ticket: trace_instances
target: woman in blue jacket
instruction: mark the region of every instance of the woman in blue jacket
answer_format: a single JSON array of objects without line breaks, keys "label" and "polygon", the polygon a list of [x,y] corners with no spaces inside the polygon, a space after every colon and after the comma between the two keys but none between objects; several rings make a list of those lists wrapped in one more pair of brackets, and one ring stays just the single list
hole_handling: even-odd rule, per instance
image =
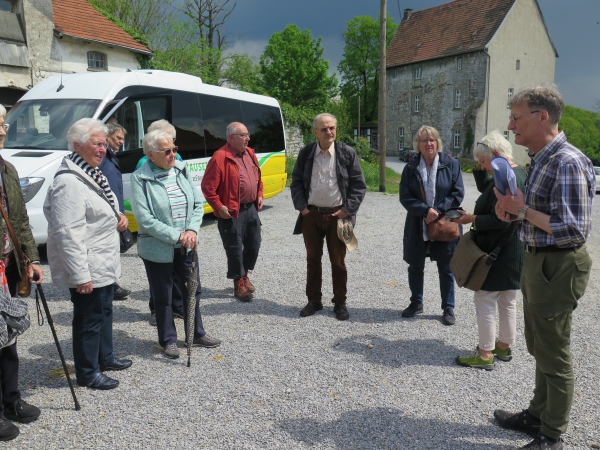
[{"label": "woman in blue jacket", "polygon": [[429,241],[427,237],[427,225],[446,213],[449,209],[459,207],[464,197],[464,189],[460,166],[457,160],[442,152],[442,142],[437,130],[429,126],[422,126],[415,135],[413,145],[418,154],[417,158],[406,165],[403,171],[400,187],[400,202],[407,211],[403,238],[404,260],[409,264],[408,273],[409,287],[411,291],[410,305],[402,312],[402,317],[412,317],[423,312],[423,292],[425,260],[427,256],[437,263],[443,313],[442,320],[445,325],[455,324],[454,309],[455,298],[454,285],[454,277],[450,269],[449,264],[459,239],[449,242]]}]

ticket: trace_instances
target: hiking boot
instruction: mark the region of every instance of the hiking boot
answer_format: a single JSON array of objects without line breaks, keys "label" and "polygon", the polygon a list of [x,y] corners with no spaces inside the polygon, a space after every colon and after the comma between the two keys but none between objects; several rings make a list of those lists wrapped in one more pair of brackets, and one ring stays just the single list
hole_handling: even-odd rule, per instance
[{"label": "hiking boot", "polygon": [[504,428],[522,431],[533,436],[537,436],[540,432],[541,428],[541,424],[540,420],[536,418],[527,411],[529,410],[524,410],[518,413],[512,413],[502,410],[495,410],[494,415],[499,425]]},{"label": "hiking boot", "polygon": [[255,288],[255,287],[251,282],[248,277],[248,271],[246,271],[246,273],[244,277],[243,277],[247,288],[250,293],[254,293],[256,289]]},{"label": "hiking boot", "polygon": [[0,441],[8,441],[14,439],[19,435],[20,431],[18,427],[10,421],[5,418],[5,417],[0,415]]},{"label": "hiking boot", "polygon": [[466,356],[462,356],[456,357],[456,363],[461,366],[477,368],[484,369],[489,371],[494,369],[494,358],[493,354],[489,359],[484,359],[480,353],[479,350],[475,350],[474,354]]},{"label": "hiking boot", "polygon": [[151,313],[151,318],[150,316],[149,323],[150,325],[155,327],[157,326],[157,322],[156,315],[155,313]]},{"label": "hiking boot", "polygon": [[346,306],[346,303],[336,303],[333,310],[338,320],[348,320],[349,318],[349,313]]},{"label": "hiking boot", "polygon": [[247,286],[245,281],[245,277],[242,277],[234,281],[234,296],[241,301],[245,302],[250,301],[253,297],[252,293],[249,290]]},{"label": "hiking boot", "polygon": [[454,325],[455,323],[455,319],[454,312],[453,308],[448,307],[444,309],[442,317],[442,323],[445,325]]},{"label": "hiking boot", "polygon": [[411,302],[409,306],[405,309],[404,309],[402,313],[402,317],[410,318],[416,316],[414,315],[423,313],[423,304],[420,302]]},{"label": "hiking boot", "polygon": [[18,400],[11,404],[4,404],[4,416],[9,420],[15,422],[25,423],[29,423],[35,421],[39,417],[41,413],[40,409],[34,406],[27,403],[22,399],[18,399]]},{"label": "hiking boot", "polygon": [[496,341],[496,345],[492,352],[495,356],[497,358],[502,361],[508,362],[512,360],[513,356],[512,357],[512,352],[510,348],[506,349],[500,349],[497,344],[497,342]]},{"label": "hiking boot", "polygon": [[127,298],[131,293],[131,291],[120,286],[115,284],[114,293],[114,300],[123,300]]},{"label": "hiking boot", "polygon": [[164,351],[164,356],[170,359],[175,359],[179,358],[180,354],[179,348],[178,348],[176,343],[172,343],[165,346]]},{"label": "hiking boot", "polygon": [[[213,348],[217,347],[221,344],[221,340],[212,337],[207,334],[205,334],[205,335],[199,338],[194,338],[193,342],[192,343],[192,347],[196,347]],[[186,347],[188,346],[187,342],[185,343]]]},{"label": "hiking boot", "polygon": [[310,316],[323,309],[323,307],[322,303],[315,303],[309,302],[300,312],[300,316],[305,317]]},{"label": "hiking boot", "polygon": [[557,443],[551,441],[544,435],[540,433],[533,441],[526,445],[519,448],[521,449],[544,450],[563,450],[564,446],[562,440],[559,438]]}]

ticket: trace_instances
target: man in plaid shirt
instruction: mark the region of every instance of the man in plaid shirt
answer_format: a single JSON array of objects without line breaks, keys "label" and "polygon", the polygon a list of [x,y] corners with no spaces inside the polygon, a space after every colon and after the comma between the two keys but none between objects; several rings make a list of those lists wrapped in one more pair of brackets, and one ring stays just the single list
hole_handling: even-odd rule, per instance
[{"label": "man in plaid shirt", "polygon": [[595,193],[595,176],[592,163],[582,152],[567,142],[566,135],[557,128],[564,106],[561,95],[555,87],[539,86],[523,89],[511,98],[508,105],[511,111],[508,129],[515,133],[515,143],[527,147],[532,158],[524,193],[519,191],[515,197],[495,190],[498,200],[496,212],[505,221],[520,220],[519,235],[526,247],[526,254],[521,281],[527,350],[536,360],[535,390],[528,408],[517,414],[496,409],[494,415],[501,426],[526,432],[535,436],[534,440],[523,448],[557,450],[564,448],[560,437],[567,429],[574,390],[574,379],[570,348],[572,314],[588,283],[592,262],[584,244],[591,230],[592,204]]}]

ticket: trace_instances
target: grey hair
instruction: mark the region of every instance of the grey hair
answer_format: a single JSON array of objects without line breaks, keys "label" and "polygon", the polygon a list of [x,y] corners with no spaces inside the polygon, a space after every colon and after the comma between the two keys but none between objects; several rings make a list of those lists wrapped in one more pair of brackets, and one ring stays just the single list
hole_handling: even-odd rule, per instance
[{"label": "grey hair", "polygon": [[228,140],[230,135],[235,133],[238,129],[240,124],[242,124],[239,122],[231,122],[226,128],[226,137]]},{"label": "grey hair", "polygon": [[108,130],[105,124],[99,120],[90,118],[82,118],[74,123],[67,132],[68,149],[71,151],[75,151],[74,142],[82,145],[88,142],[91,136],[100,133],[107,137]]},{"label": "grey hair", "polygon": [[492,158],[494,150],[501,156],[509,160],[513,159],[512,147],[510,143],[498,130],[494,130],[483,137],[481,141],[477,143],[477,145],[473,153],[475,157]]},{"label": "grey hair", "polygon": [[168,133],[172,136],[173,142],[176,137],[176,130],[174,126],[165,119],[163,119],[152,122],[147,129],[147,133],[157,130],[163,131]]},{"label": "grey hair", "polygon": [[337,126],[337,118],[333,115],[329,113],[319,113],[313,120],[313,129],[317,130],[317,122],[322,119],[322,118],[327,116],[332,118],[335,122],[336,126]]},{"label": "grey hair", "polygon": [[5,116],[7,112],[4,106],[0,104],[0,117],[4,117]]},{"label": "grey hair", "polygon": [[420,137],[424,134],[428,137],[433,138],[437,141],[437,152],[441,153],[443,148],[441,138],[438,131],[434,127],[425,125],[420,127],[413,137],[413,149],[418,153],[420,153],[419,146],[419,141]]},{"label": "grey hair", "polygon": [[127,131],[122,125],[113,123],[107,123],[106,126],[108,130],[107,136],[111,136],[117,132],[118,131],[122,131],[124,135],[127,135]]},{"label": "grey hair", "polygon": [[155,130],[148,132],[144,137],[142,142],[143,152],[146,156],[150,152],[155,152],[158,150],[158,146],[159,142],[173,140],[173,136],[169,133],[165,131],[159,129],[155,129]]},{"label": "grey hair", "polygon": [[564,102],[562,96],[554,84],[543,85],[527,87],[519,91],[509,99],[508,104],[509,108],[526,103],[529,108],[533,110],[543,110],[548,111],[551,125],[557,125],[562,115],[564,108]]}]

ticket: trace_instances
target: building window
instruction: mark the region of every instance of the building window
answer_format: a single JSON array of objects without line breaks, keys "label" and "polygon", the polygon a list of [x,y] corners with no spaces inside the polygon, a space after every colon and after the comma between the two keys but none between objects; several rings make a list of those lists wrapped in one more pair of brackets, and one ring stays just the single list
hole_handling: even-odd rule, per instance
[{"label": "building window", "polygon": [[397,69],[393,69],[392,72],[392,78],[395,78],[393,79],[397,78]]},{"label": "building window", "polygon": [[508,99],[510,100],[512,97],[514,93],[514,92],[513,88],[509,88],[508,91]]},{"label": "building window", "polygon": [[414,112],[419,112],[420,102],[420,100],[419,95],[415,95],[414,98]]},{"label": "building window", "polygon": [[453,146],[456,150],[456,148],[460,148],[460,132],[459,130],[455,130],[454,132],[453,141]]},{"label": "building window", "polygon": [[455,93],[455,108],[461,108],[462,106],[462,94],[460,90],[456,90]]},{"label": "building window", "polygon": [[516,70],[519,70],[520,68],[520,60],[516,60]]},{"label": "building window", "polygon": [[509,140],[509,131],[504,131],[504,138],[507,140]]},{"label": "building window", "polygon": [[420,80],[422,76],[422,69],[420,67],[415,69],[415,74],[414,79],[416,80]]},{"label": "building window", "polygon": [[458,58],[457,63],[457,70],[462,70],[462,58]]},{"label": "building window", "polygon": [[403,127],[399,127],[398,132],[398,149],[401,150],[404,148],[404,129]]},{"label": "building window", "polygon": [[98,52],[87,52],[88,66],[89,69],[98,70],[107,70],[106,55]]}]

